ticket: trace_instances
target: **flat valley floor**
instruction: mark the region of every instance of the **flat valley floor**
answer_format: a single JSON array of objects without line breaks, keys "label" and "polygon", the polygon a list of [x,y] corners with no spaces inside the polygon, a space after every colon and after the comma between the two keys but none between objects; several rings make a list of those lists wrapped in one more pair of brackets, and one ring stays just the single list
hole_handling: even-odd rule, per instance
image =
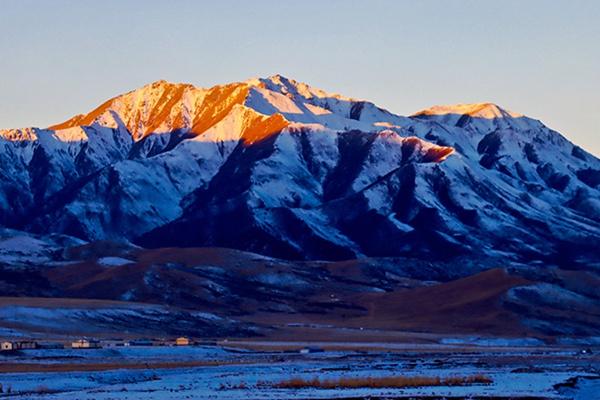
[{"label": "flat valley floor", "polygon": [[[299,336],[297,341],[221,341],[211,345],[176,347],[125,347],[83,350],[65,349],[40,349],[0,355],[0,383],[2,387],[0,398],[21,399],[118,400],[151,399],[460,399],[600,399],[600,348],[562,345],[531,345],[527,343],[494,341],[471,343],[450,340],[445,343],[321,342],[302,342]],[[361,387],[361,382],[373,382],[386,377],[415,378],[463,378],[484,375],[492,383],[470,383],[459,386],[383,387]],[[324,388],[314,382],[347,382],[341,387]],[[304,387],[284,388],[282,384],[289,381],[306,382]],[[311,352],[303,354],[298,350],[311,347]]]}]

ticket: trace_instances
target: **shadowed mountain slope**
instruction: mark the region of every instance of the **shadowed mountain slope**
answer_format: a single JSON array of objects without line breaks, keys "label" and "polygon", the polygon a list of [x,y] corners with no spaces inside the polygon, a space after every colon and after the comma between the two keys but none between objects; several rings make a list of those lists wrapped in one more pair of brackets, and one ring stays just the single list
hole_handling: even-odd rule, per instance
[{"label": "shadowed mountain slope", "polygon": [[469,254],[515,262],[554,264],[570,268],[598,268],[600,239],[600,161],[538,121],[489,103],[434,107],[409,117],[397,116],[369,102],[328,93],[284,77],[278,76],[206,88],[159,81],[109,100],[97,109],[46,129],[31,128],[0,131],[0,221],[5,227],[39,233],[61,233],[87,240],[128,240],[147,247],[221,246],[290,259],[344,259],[368,256],[416,256],[431,260],[448,260]]}]

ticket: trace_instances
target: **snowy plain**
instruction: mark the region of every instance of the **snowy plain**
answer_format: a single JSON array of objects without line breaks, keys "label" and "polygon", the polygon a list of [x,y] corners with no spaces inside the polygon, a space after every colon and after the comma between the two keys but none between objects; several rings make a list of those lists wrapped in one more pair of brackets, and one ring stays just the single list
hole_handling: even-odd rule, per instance
[{"label": "snowy plain", "polygon": [[[418,396],[446,396],[450,398],[466,398],[477,396],[504,398],[593,399],[600,387],[598,355],[582,356],[569,348],[537,347],[507,347],[503,350],[485,350],[474,352],[468,348],[440,347],[436,350],[427,347],[401,352],[396,348],[389,351],[334,350],[311,354],[300,354],[296,351],[253,351],[217,346],[187,347],[131,347],[91,350],[43,350],[27,351],[8,362],[17,363],[29,362],[42,363],[122,363],[122,367],[105,371],[78,371],[76,367],[68,371],[54,372],[0,373],[0,381],[5,391],[10,387],[11,391],[9,398],[22,399],[157,399],[315,399],[408,398]],[[294,389],[281,389],[272,386],[289,378],[320,379],[333,379],[344,377],[426,376],[431,377],[470,376],[480,373],[491,378],[494,383],[449,387],[323,389],[312,388]],[[152,368],[152,362],[157,360],[166,361],[205,361],[207,365],[177,368]],[[131,369],[127,366],[143,363],[149,368]],[[569,379],[576,381],[568,386]]]}]

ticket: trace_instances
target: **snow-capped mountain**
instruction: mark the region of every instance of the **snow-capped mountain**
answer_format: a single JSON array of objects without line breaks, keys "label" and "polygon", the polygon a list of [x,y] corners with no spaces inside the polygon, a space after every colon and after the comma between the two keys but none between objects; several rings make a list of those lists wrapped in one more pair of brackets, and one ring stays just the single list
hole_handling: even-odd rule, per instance
[{"label": "snow-capped mountain", "polygon": [[505,260],[553,262],[572,265],[599,265],[600,227],[600,161],[538,121],[488,103],[433,107],[408,117],[395,115],[369,102],[339,96],[278,75],[205,89],[159,81],[114,98],[89,113],[45,129],[30,128],[0,131],[0,222],[4,227],[42,233],[63,233],[86,240],[125,239],[146,247],[183,246],[224,246],[287,258],[337,259],[373,256],[416,255],[433,258],[446,258],[461,254],[477,254]]}]

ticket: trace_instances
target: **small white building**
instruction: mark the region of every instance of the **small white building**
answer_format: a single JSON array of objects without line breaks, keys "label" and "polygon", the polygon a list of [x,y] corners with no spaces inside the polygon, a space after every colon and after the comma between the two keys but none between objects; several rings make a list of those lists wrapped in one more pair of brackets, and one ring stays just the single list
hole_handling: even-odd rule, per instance
[{"label": "small white building", "polygon": [[76,349],[92,349],[99,348],[100,346],[99,342],[95,340],[87,339],[78,339],[80,340],[73,341],[71,344],[71,348]]},{"label": "small white building", "polygon": [[324,352],[324,349],[317,347],[305,347],[299,350],[300,354],[304,354],[319,353]]},{"label": "small white building", "polygon": [[100,344],[102,348],[107,348],[124,347],[129,346],[129,342],[127,341],[122,340],[118,339],[108,339],[106,340],[101,340]]},{"label": "small white building", "polygon": [[4,341],[0,343],[0,350],[3,351],[9,351],[14,350],[14,343],[9,341]]},{"label": "small white building", "polygon": [[189,346],[191,343],[190,339],[186,337],[178,337],[175,342],[176,346]]},{"label": "small white building", "polygon": [[37,346],[37,342],[33,341],[3,341],[0,345],[0,350],[3,351],[22,350],[31,349],[35,349],[39,346]]},{"label": "small white building", "polygon": [[20,342],[16,342],[16,348],[21,350],[22,349],[35,349],[39,346],[37,346],[37,342],[33,341],[18,341]]}]

